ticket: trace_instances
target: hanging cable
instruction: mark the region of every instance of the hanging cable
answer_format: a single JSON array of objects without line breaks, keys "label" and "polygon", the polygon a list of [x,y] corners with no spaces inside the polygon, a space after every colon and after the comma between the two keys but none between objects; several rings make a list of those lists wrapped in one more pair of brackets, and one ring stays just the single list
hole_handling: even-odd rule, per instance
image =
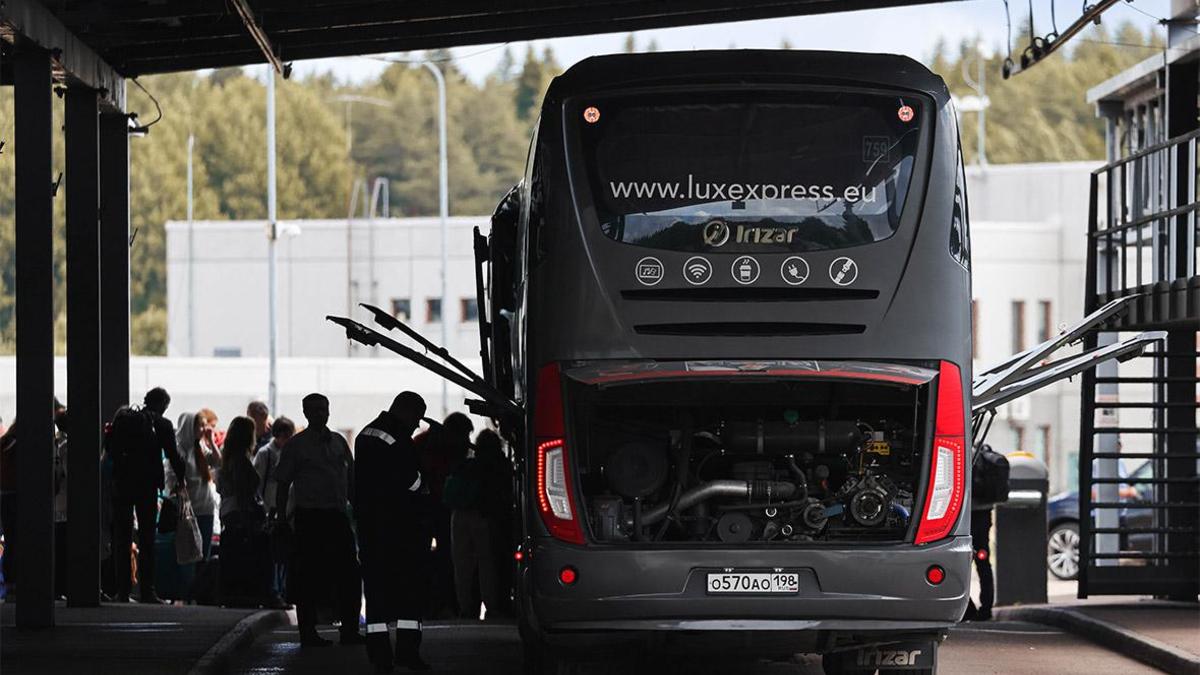
[{"label": "hanging cable", "polygon": [[137,117],[136,113],[130,113],[130,119],[134,121],[136,126],[130,129],[130,134],[144,134],[148,132],[150,128],[161,120],[163,116],[163,112],[158,100],[139,82],[137,78],[131,78],[131,81],[149,97],[156,109],[157,117],[150,122],[144,125],[136,125]]},{"label": "hanging cable", "polygon": [[1046,38],[1048,42],[1051,42],[1058,39],[1059,35],[1056,19],[1056,0],[1051,0],[1050,5],[1052,25],[1052,31]]}]

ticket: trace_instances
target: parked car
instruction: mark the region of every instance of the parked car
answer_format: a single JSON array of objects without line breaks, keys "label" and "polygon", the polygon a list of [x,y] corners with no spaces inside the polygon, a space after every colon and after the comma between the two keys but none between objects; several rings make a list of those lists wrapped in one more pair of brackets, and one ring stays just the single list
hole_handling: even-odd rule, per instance
[{"label": "parked car", "polygon": [[[1079,548],[1080,544],[1079,523],[1080,518],[1078,489],[1052,496],[1047,503],[1048,536],[1047,551],[1047,565],[1051,574],[1061,580],[1075,580],[1079,571]],[[1151,525],[1152,509],[1122,508],[1119,512],[1120,526],[1144,527]],[[1150,485],[1142,483],[1130,484],[1119,484],[1118,496],[1122,502],[1149,498]],[[1152,544],[1151,534],[1121,535],[1121,550],[1149,550]],[[1121,464],[1121,477],[1143,478],[1151,475],[1151,462],[1144,462],[1131,472],[1126,472]]]}]

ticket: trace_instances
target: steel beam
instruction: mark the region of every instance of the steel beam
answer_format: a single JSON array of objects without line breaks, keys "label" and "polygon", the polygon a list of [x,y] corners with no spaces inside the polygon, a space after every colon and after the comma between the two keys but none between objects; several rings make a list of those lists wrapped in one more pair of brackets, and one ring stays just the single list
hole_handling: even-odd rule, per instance
[{"label": "steel beam", "polygon": [[69,606],[99,606],[100,520],[100,458],[102,425],[100,395],[101,370],[100,299],[98,94],[94,89],[72,85],[65,95],[66,191],[67,344],[68,409],[69,413],[67,473],[68,489],[68,529],[65,555],[67,566],[67,597]]},{"label": "steel beam", "polygon": [[68,83],[78,83],[100,91],[102,104],[107,108],[125,111],[125,95],[122,76],[86,44],[74,34],[38,0],[4,0],[0,5],[0,38],[15,44],[28,41],[51,53],[56,76]]},{"label": "steel beam", "polygon": [[15,624],[21,628],[44,628],[54,624],[53,467],[54,342],[51,159],[52,146],[51,53],[36,46],[21,44],[13,57],[14,91],[15,217],[16,243],[16,353],[18,514],[9,554],[14,555],[19,589]]},{"label": "steel beam", "polygon": [[241,20],[244,27],[270,65],[279,75],[286,76],[284,65],[275,51],[266,33],[259,24],[252,10],[245,0],[230,0]]},{"label": "steel beam", "polygon": [[128,120],[123,113],[107,112],[100,115],[100,268],[100,356],[102,377],[100,394],[102,419],[111,420],[116,410],[130,401],[130,358],[129,207],[129,149]]}]

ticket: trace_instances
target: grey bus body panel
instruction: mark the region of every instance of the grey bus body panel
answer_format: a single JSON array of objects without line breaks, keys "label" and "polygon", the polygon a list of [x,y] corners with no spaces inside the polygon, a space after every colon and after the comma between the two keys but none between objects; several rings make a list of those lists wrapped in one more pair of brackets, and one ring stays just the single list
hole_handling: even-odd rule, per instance
[{"label": "grey bus body panel", "polygon": [[[579,63],[552,84],[543,108],[536,159],[542,192],[538,242],[547,254],[531,256],[524,320],[527,328],[526,376],[546,362],[603,359],[860,359],[876,361],[951,361],[960,367],[964,392],[971,384],[970,273],[951,257],[948,246],[958,160],[958,138],[953,110],[941,79],[906,57],[830,53],[741,51],[599,57]],[[836,297],[846,289],[879,292],[875,299],[765,300],[758,295],[791,288],[778,274],[787,253],[756,254],[763,273],[755,284],[741,287],[725,274],[737,254],[711,254],[713,280],[706,288],[732,289],[737,299],[692,301],[641,299],[635,294],[647,290],[634,275],[639,260],[650,255],[663,261],[665,279],[652,290],[700,295],[683,277],[683,264],[692,254],[619,243],[604,236],[590,206],[575,196],[586,194],[581,166],[572,153],[563,116],[564,105],[593,91],[680,86],[770,88],[834,85],[880,88],[917,94],[934,103],[925,124],[932,127],[897,234],[874,244],[804,253],[812,272],[802,288]],[[862,326],[858,334],[753,336],[708,334],[658,335],[639,333],[637,326],[704,324],[772,324],[782,321]],[[832,263],[845,255],[856,262],[859,276],[847,287],[836,285],[827,271]]]},{"label": "grey bus body panel", "polygon": [[[544,103],[524,185],[520,240],[526,259],[511,333],[518,400],[526,407],[526,429],[532,429],[534,384],[539,368],[554,361],[582,368],[623,360],[768,360],[825,359],[898,363],[936,369],[939,361],[950,361],[960,368],[962,392],[971,391],[970,273],[952,257],[948,248],[959,158],[955,116],[943,81],[913,60],[897,56],[796,52],[728,51],[599,57],[582,61],[552,83]],[[586,178],[564,114],[596,94],[666,91],[682,87],[690,91],[850,88],[920,97],[925,134],[898,230],[890,238],[867,245],[802,253],[812,272],[799,293],[781,278],[780,268],[789,253],[754,254],[763,271],[755,284],[738,285],[727,272],[737,254],[707,253],[715,274],[701,292],[683,279],[683,264],[693,254],[621,243],[604,236],[587,194]],[[971,553],[968,516],[961,515],[951,537],[929,545],[887,544],[788,546],[644,547],[573,546],[551,538],[537,513],[533,462],[526,462],[520,493],[526,536],[519,583],[523,627],[548,644],[565,632],[660,631],[803,634],[810,640],[824,631],[846,635],[873,630],[932,635],[960,620],[967,602]],[[739,571],[782,568],[801,573],[800,593],[793,597],[716,597],[705,594],[704,571],[729,568]],[[770,326],[782,324],[843,324],[862,328],[841,334],[770,334]],[[647,255],[660,259],[666,273],[651,289],[637,280],[635,267]],[[842,256],[853,258],[859,273],[850,285],[838,285],[828,269]],[[946,569],[946,581],[935,587],[925,581],[925,570],[934,563]],[[566,564],[578,569],[579,582],[565,588],[556,577]],[[682,334],[655,334],[645,326],[682,325]],[[526,452],[533,456],[532,434],[525,434]],[[969,429],[968,405],[964,405],[964,428]],[[733,326],[733,331],[711,330],[711,326]]]},{"label": "grey bus body panel", "polygon": [[[804,548],[615,548],[593,547],[583,550],[551,540],[539,540],[529,553],[536,565],[527,566],[522,582],[544,630],[554,630],[578,622],[666,621],[740,620],[808,620],[957,622],[965,609],[971,579],[968,565],[947,566],[947,560],[969,560],[972,551],[970,537],[955,537],[927,546],[816,546]],[[799,594],[775,597],[756,595],[714,596],[705,594],[705,574],[729,568],[756,571],[778,569],[800,572]],[[937,587],[925,582],[925,570],[932,564],[946,566],[947,578]],[[557,571],[568,564],[578,570],[578,581],[567,588],[558,582]]]}]

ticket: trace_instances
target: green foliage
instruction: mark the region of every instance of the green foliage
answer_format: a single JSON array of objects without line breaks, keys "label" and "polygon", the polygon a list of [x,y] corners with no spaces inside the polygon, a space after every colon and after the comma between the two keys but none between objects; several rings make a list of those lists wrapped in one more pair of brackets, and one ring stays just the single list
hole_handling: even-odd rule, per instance
[{"label": "green foliage", "polygon": [[[998,163],[1098,160],[1104,157],[1103,123],[1095,115],[1094,107],[1086,103],[1087,90],[1162,50],[1162,42],[1152,35],[1143,35],[1134,25],[1127,23],[1117,27],[1115,38],[1104,26],[1094,27],[1085,32],[1068,47],[1026,71],[1004,81],[1000,76],[1005,54],[998,54],[984,61],[985,86],[990,105],[986,113],[986,154],[989,162]],[[976,80],[978,60],[972,42],[963,41],[952,58],[943,43],[936,48],[930,67],[945,79],[953,94],[960,96],[975,95],[975,90],[968,86],[964,74],[964,61],[968,77]],[[964,112],[961,131],[966,161],[974,162],[977,154],[976,112]],[[1013,45],[1027,44],[1028,35],[1016,37]]]}]

